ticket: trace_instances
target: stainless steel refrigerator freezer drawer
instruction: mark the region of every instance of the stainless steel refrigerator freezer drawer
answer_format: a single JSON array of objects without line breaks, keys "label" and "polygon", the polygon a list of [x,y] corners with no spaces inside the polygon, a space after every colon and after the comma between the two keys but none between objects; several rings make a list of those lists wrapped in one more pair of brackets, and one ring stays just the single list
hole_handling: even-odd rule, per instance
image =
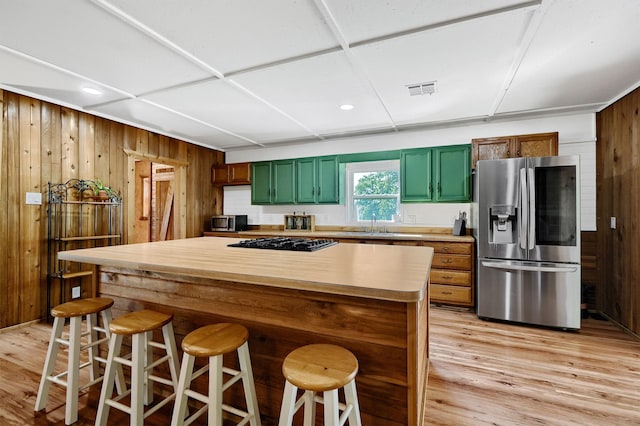
[{"label": "stainless steel refrigerator freezer drawer", "polygon": [[489,259],[479,259],[478,265],[477,314],[480,317],[571,329],[580,329],[580,284],[581,276],[580,265],[573,264],[544,263],[524,261],[512,261]]}]

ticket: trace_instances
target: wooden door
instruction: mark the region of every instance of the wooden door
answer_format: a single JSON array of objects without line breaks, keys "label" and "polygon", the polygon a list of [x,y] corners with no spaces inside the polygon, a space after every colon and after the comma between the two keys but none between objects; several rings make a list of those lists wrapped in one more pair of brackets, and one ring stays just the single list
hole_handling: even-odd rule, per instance
[{"label": "wooden door", "polygon": [[173,166],[153,163],[152,168],[151,221],[151,241],[161,241],[173,239],[173,212],[174,190],[174,170]]}]

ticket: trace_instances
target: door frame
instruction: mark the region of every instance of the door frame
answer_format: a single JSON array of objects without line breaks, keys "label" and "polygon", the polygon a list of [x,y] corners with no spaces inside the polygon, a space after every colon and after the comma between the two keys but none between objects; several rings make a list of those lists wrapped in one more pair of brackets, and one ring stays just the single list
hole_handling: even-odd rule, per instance
[{"label": "door frame", "polygon": [[151,155],[127,149],[123,149],[127,157],[127,189],[128,199],[125,205],[127,224],[127,230],[126,243],[128,243],[129,235],[135,235],[135,203],[129,201],[135,194],[136,177],[135,174],[135,161],[139,160],[165,164],[174,167],[175,178],[174,182],[173,225],[173,231],[174,239],[182,239],[186,238],[186,194],[187,170],[188,162],[154,155]]}]

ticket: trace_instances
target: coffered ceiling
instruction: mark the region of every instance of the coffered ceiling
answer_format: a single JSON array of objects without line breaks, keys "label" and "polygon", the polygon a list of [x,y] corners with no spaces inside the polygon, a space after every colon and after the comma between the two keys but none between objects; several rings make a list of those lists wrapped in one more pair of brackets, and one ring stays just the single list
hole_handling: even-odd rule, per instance
[{"label": "coffered ceiling", "polygon": [[[640,84],[640,1],[636,0],[420,0],[59,0],[0,0],[0,87],[224,151],[296,143],[314,142],[339,137],[433,126],[452,126],[473,122],[551,113],[598,110]],[[435,81],[435,93],[410,96],[408,86]],[[98,96],[83,92],[84,87],[100,90]],[[344,104],[354,105],[352,110],[339,109]]]}]

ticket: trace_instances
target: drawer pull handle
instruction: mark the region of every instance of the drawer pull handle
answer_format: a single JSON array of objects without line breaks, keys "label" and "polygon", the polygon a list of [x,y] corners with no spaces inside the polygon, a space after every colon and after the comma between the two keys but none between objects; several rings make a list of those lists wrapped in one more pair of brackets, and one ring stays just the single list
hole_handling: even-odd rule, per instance
[{"label": "drawer pull handle", "polygon": [[443,247],[442,246],[442,251],[444,252],[448,252],[450,250],[449,247],[445,247],[447,246]]},{"label": "drawer pull handle", "polygon": [[454,277],[446,275],[441,277],[446,280],[450,280]]},{"label": "drawer pull handle", "polygon": [[449,264],[453,262],[452,261],[451,259],[443,259],[442,262],[445,263]]},{"label": "drawer pull handle", "polygon": [[443,291],[442,294],[445,295],[451,295],[454,293],[450,291]]}]

